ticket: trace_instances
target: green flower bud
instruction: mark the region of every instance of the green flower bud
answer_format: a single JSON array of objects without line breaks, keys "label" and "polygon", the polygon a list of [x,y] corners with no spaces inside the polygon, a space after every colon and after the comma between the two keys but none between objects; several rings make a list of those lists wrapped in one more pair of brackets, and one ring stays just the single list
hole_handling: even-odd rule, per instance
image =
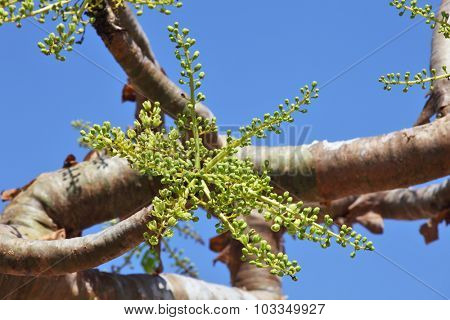
[{"label": "green flower bud", "polygon": [[278,224],[274,224],[271,226],[271,230],[274,232],[276,232],[280,231],[280,225]]}]

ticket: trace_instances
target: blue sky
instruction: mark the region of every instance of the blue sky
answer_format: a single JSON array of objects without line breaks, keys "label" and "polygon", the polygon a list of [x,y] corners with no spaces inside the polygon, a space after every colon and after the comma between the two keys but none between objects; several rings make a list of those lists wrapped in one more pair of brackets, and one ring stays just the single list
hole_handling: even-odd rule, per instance
[{"label": "blue sky", "polygon": [[[325,139],[332,141],[382,134],[408,127],[415,121],[425,101],[425,92],[417,87],[404,95],[399,88],[390,92],[383,91],[377,80],[380,75],[390,72],[420,71],[429,64],[431,30],[425,25],[407,17],[400,18],[387,1],[271,1],[186,1],[184,7],[168,17],[155,12],[147,12],[140,20],[148,34],[158,59],[173,80],[177,78],[178,65],[172,54],[173,48],[167,37],[166,26],[176,21],[190,28],[197,40],[203,66],[207,74],[203,87],[208,103],[222,125],[240,125],[248,123],[252,118],[274,110],[275,106],[286,97],[296,96],[298,88],[314,80],[326,85],[321,92],[320,99],[310,108],[310,112],[296,117],[297,130],[309,127],[306,143]],[[36,44],[46,33],[26,21],[21,31],[10,25],[0,26],[1,104],[0,132],[2,139],[2,155],[0,159],[0,190],[20,186],[40,173],[59,169],[67,154],[74,153],[80,160],[86,152],[77,145],[78,133],[69,125],[72,120],[81,119],[93,122],[109,121],[124,128],[133,121],[133,104],[120,104],[120,93],[126,77],[92,29],[88,29],[85,42],[62,63],[39,53]],[[450,298],[450,280],[447,275],[450,258],[450,231],[440,225],[440,240],[426,246],[418,230],[422,222],[386,222],[383,236],[371,236],[378,251],[397,265],[389,262],[376,253],[359,254],[355,260],[349,258],[349,252],[336,247],[324,251],[313,244],[287,239],[287,250],[291,257],[299,260],[303,268],[299,282],[284,280],[284,290],[290,299],[441,299],[429,286]],[[197,265],[203,280],[229,284],[228,270],[221,264],[212,265],[214,254],[206,248],[175,239]],[[207,239],[214,235],[213,221],[198,223],[198,230]],[[436,7],[440,1],[429,1]]]}]

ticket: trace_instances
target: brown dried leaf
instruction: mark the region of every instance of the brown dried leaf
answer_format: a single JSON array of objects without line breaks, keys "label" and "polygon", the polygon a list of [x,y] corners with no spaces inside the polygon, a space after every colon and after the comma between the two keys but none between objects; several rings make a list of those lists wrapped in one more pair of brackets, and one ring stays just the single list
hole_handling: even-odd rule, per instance
[{"label": "brown dried leaf", "polygon": [[137,98],[137,96],[136,92],[130,83],[126,83],[128,84],[125,84],[122,90],[122,103],[128,101],[135,102]]},{"label": "brown dried leaf", "polygon": [[438,240],[439,237],[438,232],[438,223],[432,219],[429,220],[429,221],[421,226],[419,231],[423,236],[426,244],[428,244],[436,240]]},{"label": "brown dried leaf", "polygon": [[224,233],[210,239],[209,246],[210,250],[211,250],[214,252],[220,252],[225,249],[225,248],[230,242],[230,237],[228,233]]},{"label": "brown dried leaf", "polygon": [[423,224],[420,228],[420,232],[424,237],[425,243],[428,244],[439,239],[438,225],[442,222],[446,222],[447,226],[449,224],[450,220],[450,209],[448,209],[441,212],[432,218],[427,221],[427,223]]},{"label": "brown dried leaf", "polygon": [[213,265],[214,265],[219,261],[223,263],[228,266],[229,266],[232,260],[231,247],[230,245],[227,245],[224,249],[220,251],[220,252],[217,256],[213,261]]},{"label": "brown dried leaf", "polygon": [[69,154],[64,161],[63,166],[63,168],[69,168],[75,166],[78,162],[77,163],[76,158],[73,154]]}]

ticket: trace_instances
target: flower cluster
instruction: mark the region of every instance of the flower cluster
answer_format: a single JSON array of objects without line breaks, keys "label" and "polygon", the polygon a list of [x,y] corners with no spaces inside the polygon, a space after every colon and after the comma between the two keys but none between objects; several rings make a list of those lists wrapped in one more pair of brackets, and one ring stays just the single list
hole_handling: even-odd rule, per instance
[{"label": "flower cluster", "polygon": [[421,16],[425,18],[427,25],[428,23],[433,30],[438,25],[438,32],[442,34],[446,38],[450,38],[450,32],[449,13],[445,12],[441,12],[441,17],[436,17],[432,9],[432,6],[428,4],[420,8],[417,4],[417,0],[410,0],[408,4],[406,0],[395,0],[390,2],[390,5],[394,7],[400,11],[399,14],[401,17],[406,11],[410,12],[410,17],[414,18],[417,16]]},{"label": "flower cluster", "polygon": [[[49,18],[53,21],[59,21],[55,32],[50,33],[43,41],[37,44],[43,54],[48,55],[54,55],[57,60],[64,61],[65,57],[61,54],[65,51],[69,52],[73,50],[73,44],[81,42],[84,35],[86,26],[94,21],[94,17],[88,18],[84,13],[92,13],[106,5],[106,0],[39,0],[35,2],[34,0],[0,0],[0,26],[6,23],[15,23],[18,27],[22,27],[22,20],[29,18],[33,18],[39,23],[44,24]],[[137,8],[138,15],[142,13],[144,7],[151,9],[156,9],[165,14],[169,14],[172,12],[167,8],[171,6],[179,7],[183,4],[176,0],[111,0],[110,3],[116,9],[128,2],[133,6]],[[76,41],[77,36],[81,39]]]},{"label": "flower cluster", "polygon": [[432,91],[434,82],[439,80],[446,79],[450,80],[450,74],[448,71],[446,66],[443,66],[440,74],[437,73],[436,69],[431,69],[429,73],[425,68],[421,72],[417,73],[411,78],[411,72],[406,72],[403,78],[400,73],[391,73],[380,77],[379,80],[380,83],[384,84],[384,89],[390,91],[393,85],[399,85],[404,86],[403,92],[408,92],[409,88],[415,85],[421,85],[422,89],[427,89],[427,83]]},{"label": "flower cluster", "polygon": [[[445,79],[450,80],[450,74],[447,70],[447,66],[441,66],[442,71],[439,75],[436,69],[431,69],[429,72],[425,69],[417,73],[411,79],[411,72],[406,72],[403,76],[399,73],[390,73],[385,76],[382,76],[377,80],[384,85],[384,89],[390,91],[394,85],[398,85],[403,86],[403,92],[408,92],[410,87],[417,85],[421,85],[422,89],[426,89],[428,84],[431,91],[435,82],[436,81]],[[390,5],[401,11],[398,13],[401,17],[407,11],[411,13],[411,18],[415,18],[417,16],[421,16],[425,18],[427,23],[433,30],[438,24],[438,32],[448,39],[450,38],[450,34],[449,13],[442,11],[441,14],[441,18],[437,18],[432,10],[432,6],[427,4],[422,7],[417,6],[417,0],[410,0],[408,5],[406,0],[395,0],[390,2]]]},{"label": "flower cluster", "polygon": [[210,150],[203,145],[202,135],[217,131],[215,122],[197,117],[195,106],[206,98],[200,90],[205,75],[201,64],[197,62],[200,53],[192,48],[196,42],[187,28],[182,29],[176,24],[168,27],[170,40],[176,45],[175,54],[182,69],[180,83],[186,86],[189,93],[186,97],[186,109],[175,121],[175,126],[167,130],[154,131],[161,123],[159,103],[145,102],[133,128],[124,133],[120,128],[112,128],[109,122],[81,131],[83,142],[96,149],[104,149],[112,156],[117,156],[127,159],[131,166],[142,174],[160,178],[163,187],[152,201],[151,219],[145,238],[153,247],[172,235],[179,222],[198,221],[195,210],[200,207],[206,210],[208,219],[214,215],[218,220],[216,230],[219,234],[227,232],[242,245],[242,260],[263,268],[268,268],[272,274],[281,276],[288,275],[295,279],[300,267],[296,260],[290,260],[286,254],[273,252],[271,245],[246,223],[245,219],[255,208],[270,225],[273,232],[286,231],[299,239],[317,242],[324,248],[330,247],[333,238],[342,247],[353,246],[353,257],[358,250],[374,250],[373,244],[346,225],[337,234],[330,229],[334,221],[326,215],[324,225],[317,223],[319,208],[304,207],[302,202],[295,203],[287,191],[282,196],[275,193],[270,183],[269,163],[266,163],[262,172],[256,172],[251,162],[238,159],[235,155],[241,147],[250,144],[252,137],[264,138],[267,131],[279,132],[279,126],[284,122],[292,122],[294,112],[306,112],[305,106],[318,96],[317,82],[300,89],[301,96],[283,102],[273,114],[267,114],[261,119],[254,119],[250,125],[243,127],[239,138],[228,137],[228,145],[220,149]]}]

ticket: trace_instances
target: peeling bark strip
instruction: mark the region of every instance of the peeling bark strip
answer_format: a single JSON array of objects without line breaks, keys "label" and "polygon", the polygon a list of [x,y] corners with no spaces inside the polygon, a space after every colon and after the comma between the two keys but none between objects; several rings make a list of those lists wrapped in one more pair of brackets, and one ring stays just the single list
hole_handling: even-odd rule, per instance
[{"label": "peeling bark strip", "polygon": [[41,174],[32,185],[18,195],[4,210],[4,214],[0,218],[0,223],[15,225],[21,234],[29,239],[38,239],[61,228],[65,228],[67,233],[75,233],[96,224],[119,217],[128,217],[150,203],[160,186],[156,180],[150,180],[146,177],[141,176],[129,167],[126,160],[117,158],[110,159],[99,159],[88,162],[83,162],[73,167],[52,172]]},{"label": "peeling bark strip", "polygon": [[60,275],[89,269],[107,262],[123,254],[143,242],[143,233],[147,231],[146,224],[150,219],[149,209],[142,210],[125,220],[98,233],[76,238],[70,239],[48,241],[42,240],[30,240],[8,234],[0,234],[0,273],[23,276],[35,275],[39,276]]},{"label": "peeling bark strip", "polygon": [[397,189],[354,196],[339,199],[331,202],[329,206],[323,208],[323,212],[331,214],[338,224],[352,225],[354,223],[359,223],[374,233],[383,233],[384,227],[383,219],[408,220],[415,220],[430,219],[428,226],[435,228],[450,210],[450,178],[441,183],[415,189],[411,188],[401,189]]},{"label": "peeling bark strip", "polygon": [[203,281],[173,274],[163,274],[156,276],[140,274],[130,275],[123,275],[107,273],[96,270],[87,271],[60,276],[35,278],[0,275],[0,299],[18,300],[33,299],[49,300],[88,299],[94,299],[159,300],[183,299],[196,300],[233,300],[244,299],[248,300],[257,299],[279,299],[280,297],[265,291],[247,291],[237,288],[208,283]]},{"label": "peeling bark strip", "polygon": [[275,184],[291,192],[303,200],[310,201],[323,201],[332,200],[351,195],[411,186],[445,176],[450,174],[450,118],[446,117],[427,125],[416,127],[378,136],[331,143],[325,141],[303,146],[273,147],[258,147],[250,146],[243,149],[238,155],[241,158],[249,157],[254,163],[257,168],[261,168],[265,160],[269,160],[272,171],[273,180]]},{"label": "peeling bark strip", "polygon": [[350,219],[353,219],[366,213],[371,211],[380,214],[384,219],[407,220],[415,220],[432,218],[442,212],[450,209],[450,178],[441,183],[417,189],[398,189],[382,192],[367,194],[358,197],[355,202],[349,206],[349,214],[346,216]]},{"label": "peeling bark strip", "polygon": [[[415,124],[416,126],[428,123],[433,115],[444,116],[450,114],[450,80],[445,79],[434,82],[434,87],[427,102],[424,107],[424,108]],[[442,34],[438,33],[439,26],[437,26],[433,32],[430,68],[442,73],[442,66],[447,66],[450,71],[450,39],[446,39]],[[436,16],[440,18],[441,16],[441,12],[445,12],[450,13],[450,0],[442,0],[439,11]]]}]

